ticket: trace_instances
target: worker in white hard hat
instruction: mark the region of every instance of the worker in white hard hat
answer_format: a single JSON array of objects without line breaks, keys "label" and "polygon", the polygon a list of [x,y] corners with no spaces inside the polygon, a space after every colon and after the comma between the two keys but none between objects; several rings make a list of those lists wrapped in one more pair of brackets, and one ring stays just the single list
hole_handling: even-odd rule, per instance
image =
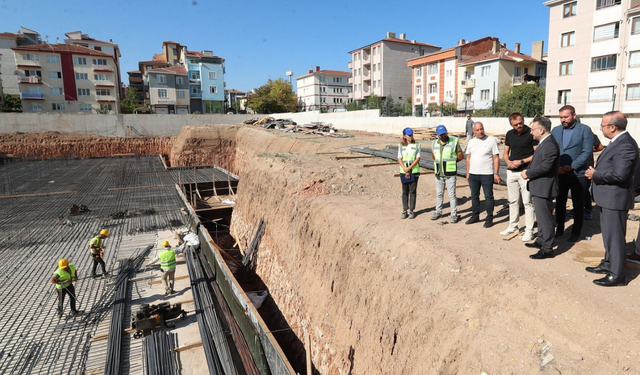
[{"label": "worker in white hard hat", "polygon": [[58,298],[58,306],[57,308],[58,318],[61,318],[64,310],[64,302],[65,294],[69,294],[70,300],[71,314],[75,316],[81,313],[76,307],[76,297],[73,282],[78,280],[77,272],[74,264],[69,263],[67,259],[60,259],[58,263],[58,267],[50,281],[55,285]]},{"label": "worker in white hard hat", "polygon": [[91,239],[90,244],[90,250],[91,256],[93,260],[93,265],[91,275],[93,278],[97,277],[96,270],[99,263],[104,277],[110,276],[109,275],[106,270],[105,263],[103,259],[105,246],[103,244],[103,240],[109,236],[109,231],[106,229],[102,229],[99,234]]},{"label": "worker in white hard hat", "polygon": [[180,254],[184,251],[180,249],[172,249],[170,243],[167,241],[162,241],[161,246],[164,250],[160,251],[156,257],[148,264],[145,266],[147,267],[155,263],[160,259],[160,266],[163,273],[162,280],[165,286],[165,296],[174,293],[173,286],[174,286],[176,263],[176,254]]}]

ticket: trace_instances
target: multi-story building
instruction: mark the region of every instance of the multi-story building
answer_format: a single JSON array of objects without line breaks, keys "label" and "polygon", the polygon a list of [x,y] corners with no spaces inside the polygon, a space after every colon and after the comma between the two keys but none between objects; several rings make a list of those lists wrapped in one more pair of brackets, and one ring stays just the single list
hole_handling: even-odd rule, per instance
[{"label": "multi-story building", "polygon": [[144,92],[144,88],[142,72],[140,70],[130,71],[127,72],[129,79],[129,84],[128,89],[134,89],[138,92],[137,99],[137,107],[144,106],[144,101],[145,97]]},{"label": "multi-story building", "polygon": [[225,59],[214,55],[212,51],[205,50],[201,52],[191,51],[186,52],[187,65],[189,72],[190,91],[192,95],[192,110],[204,113],[222,113],[224,109],[225,89],[224,76],[225,70],[224,63]]},{"label": "multi-story building", "polygon": [[352,85],[349,81],[350,73],[346,71],[326,70],[321,70],[317,65],[315,71],[309,69],[308,74],[296,78],[297,88],[298,106],[300,111],[308,111],[321,109],[331,111],[338,109],[344,109],[346,105],[352,101],[350,97]]},{"label": "multi-story building", "polygon": [[232,111],[235,113],[239,113],[240,109],[239,103],[237,102],[239,98],[245,97],[246,92],[241,91],[234,89],[225,90],[225,101],[226,107],[228,111]]},{"label": "multi-story building", "polygon": [[411,68],[406,65],[407,60],[439,50],[439,47],[406,39],[406,34],[402,33],[398,39],[395,33],[388,31],[386,38],[358,49],[349,52],[351,59],[348,65],[351,72],[349,81],[352,85],[352,99],[358,101],[364,100],[373,95],[380,97],[386,97],[390,96],[396,99],[401,100],[411,95]]},{"label": "multi-story building", "polygon": [[[460,90],[473,89],[473,80],[468,78],[460,88],[459,65],[460,63],[471,58],[490,51],[494,45],[499,42],[497,38],[491,37],[486,37],[474,41],[468,42],[463,39],[459,40],[456,46],[415,57],[407,61],[407,66],[412,69],[411,81],[412,93],[412,103],[414,114],[421,115],[423,109],[431,104],[454,103],[459,102],[458,97]],[[473,103],[470,99],[459,110],[473,109]]]},{"label": "multi-story building", "polygon": [[520,53],[520,44],[516,43],[515,50],[508,49],[495,38],[490,51],[465,60],[459,64],[458,109],[486,109],[491,108],[493,101],[498,99],[500,94],[514,86],[525,84],[535,84],[544,89],[546,72],[546,63],[543,59],[543,41],[533,42],[532,56]]},{"label": "multi-story building", "polygon": [[3,93],[16,97],[20,95],[19,75],[16,73],[17,69],[15,55],[12,49],[14,47],[30,45],[37,45],[42,43],[39,32],[22,27],[19,33],[12,33],[6,32],[0,33],[0,85]]},{"label": "multi-story building", "polygon": [[620,110],[628,114],[640,114],[640,0],[551,0],[543,3],[550,9],[548,60],[550,71],[547,81],[545,103],[545,115],[557,115],[559,107],[569,103],[575,107],[578,114],[597,115],[613,110]]},{"label": "multi-story building", "polygon": [[22,101],[22,108],[24,112],[45,111],[119,113],[119,88],[116,77],[117,65],[113,55],[93,49],[74,45],[60,44],[44,44],[21,46],[11,48],[14,54],[19,85],[19,94]]},{"label": "multi-story building", "polygon": [[[115,63],[115,73],[116,87],[121,88],[122,84],[120,73],[120,66],[119,61],[121,54],[118,45],[111,39],[107,42],[91,38],[88,34],[84,34],[80,31],[75,31],[64,34],[68,37],[63,41],[68,45],[75,45],[80,46],[110,54],[113,56]],[[121,99],[123,98],[119,93]]]},{"label": "multi-story building", "polygon": [[190,113],[189,107],[190,103],[188,75],[186,67],[169,67],[147,70],[144,75],[144,82],[147,87],[145,91],[149,94],[148,104],[154,113],[159,114],[186,114]]}]

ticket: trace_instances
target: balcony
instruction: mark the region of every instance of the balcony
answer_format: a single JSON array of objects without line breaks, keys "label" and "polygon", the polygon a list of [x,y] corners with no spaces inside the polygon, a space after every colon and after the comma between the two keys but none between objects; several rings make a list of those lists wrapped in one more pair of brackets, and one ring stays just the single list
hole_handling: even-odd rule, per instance
[{"label": "balcony", "polygon": [[348,69],[351,70],[352,70],[352,63],[350,60],[348,63]]},{"label": "balcony", "polygon": [[201,79],[197,78],[189,78],[189,83],[199,84],[201,83]]},{"label": "balcony", "polygon": [[20,93],[20,97],[21,99],[34,100],[44,100],[45,98],[43,93]]},{"label": "balcony", "polygon": [[26,68],[28,69],[41,68],[40,62],[39,61],[25,60],[15,65],[19,68]]},{"label": "balcony", "polygon": [[349,77],[348,79],[348,83],[351,84],[353,83],[353,77]]},{"label": "balcony", "polygon": [[113,68],[112,67],[108,65],[104,65],[92,64],[92,69],[95,71],[107,71],[112,72],[113,70]]},{"label": "balcony", "polygon": [[474,102],[470,100],[465,100],[467,101],[462,101],[458,106],[458,110],[473,110],[474,108]]},{"label": "balcony", "polygon": [[99,87],[115,87],[115,85],[113,82],[102,80],[97,80],[99,81],[94,81],[94,86]]},{"label": "balcony", "polygon": [[370,55],[364,55],[363,53],[363,65],[370,65],[371,61]]},{"label": "balcony", "polygon": [[475,79],[464,79],[466,80],[462,80],[461,83],[462,88],[467,89],[474,88],[475,86]]},{"label": "balcony", "polygon": [[18,79],[19,83],[28,84],[41,84],[42,82],[42,78],[39,76],[19,76]]}]

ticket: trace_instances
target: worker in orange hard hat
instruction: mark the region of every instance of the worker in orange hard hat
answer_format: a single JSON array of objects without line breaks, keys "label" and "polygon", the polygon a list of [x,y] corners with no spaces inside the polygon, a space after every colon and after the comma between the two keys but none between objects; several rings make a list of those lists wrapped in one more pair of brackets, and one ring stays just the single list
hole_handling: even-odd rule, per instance
[{"label": "worker in orange hard hat", "polygon": [[71,312],[74,316],[82,313],[76,309],[76,297],[73,282],[78,280],[77,272],[74,264],[69,263],[67,259],[61,259],[58,263],[58,267],[50,281],[56,285],[56,292],[58,296],[58,306],[57,310],[58,314],[58,318],[61,318],[63,313],[65,294],[68,294],[70,298],[70,302]]},{"label": "worker in orange hard hat", "polygon": [[103,245],[103,240],[109,236],[109,231],[106,229],[102,229],[99,234],[91,239],[90,244],[90,248],[91,256],[93,259],[93,266],[91,276],[95,278],[96,276],[96,270],[99,263],[101,267],[104,278],[110,275],[106,271],[105,261],[101,258],[104,256],[104,249],[107,247]]}]

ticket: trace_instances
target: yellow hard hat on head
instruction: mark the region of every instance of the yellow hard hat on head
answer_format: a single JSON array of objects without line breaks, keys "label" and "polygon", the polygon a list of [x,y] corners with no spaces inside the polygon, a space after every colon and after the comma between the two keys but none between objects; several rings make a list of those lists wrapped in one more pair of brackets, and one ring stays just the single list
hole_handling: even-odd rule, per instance
[{"label": "yellow hard hat on head", "polygon": [[168,241],[164,241],[161,243],[162,247],[170,247],[170,245]]},{"label": "yellow hard hat on head", "polygon": [[105,236],[108,237],[109,235],[109,231],[106,229],[104,229],[100,231],[100,234]]},{"label": "yellow hard hat on head", "polygon": [[66,268],[69,264],[68,260],[64,259],[60,259],[62,260],[59,260],[58,264],[59,268]]}]

